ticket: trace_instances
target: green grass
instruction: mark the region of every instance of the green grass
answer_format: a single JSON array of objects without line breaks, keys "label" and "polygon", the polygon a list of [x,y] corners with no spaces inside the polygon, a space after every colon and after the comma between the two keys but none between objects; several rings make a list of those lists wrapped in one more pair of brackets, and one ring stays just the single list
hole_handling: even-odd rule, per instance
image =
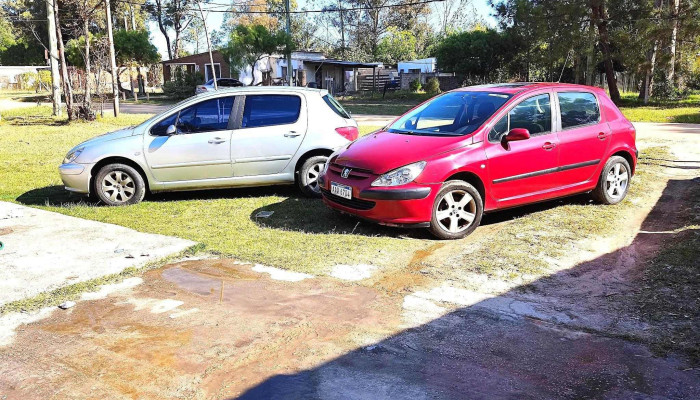
[{"label": "green grass", "polygon": [[414,107],[418,104],[432,97],[424,93],[415,93],[407,91],[388,91],[384,97],[379,93],[369,93],[350,96],[343,96],[338,98],[342,105],[352,114],[396,115],[402,114]]},{"label": "green grass", "polygon": [[[406,250],[424,247],[422,239],[401,239],[403,232],[344,217],[326,208],[321,201],[301,198],[293,186],[282,186],[265,188],[204,191],[154,195],[138,205],[114,208],[86,204],[83,198],[70,195],[63,190],[57,168],[68,150],[81,141],[101,133],[138,123],[147,117],[143,115],[123,115],[116,119],[106,118],[95,121],[65,125],[65,121],[49,117],[49,107],[44,107],[40,116],[29,116],[37,113],[36,109],[6,112],[0,126],[0,200],[18,202],[69,215],[125,226],[141,231],[176,236],[203,243],[209,251],[250,261],[310,272],[318,272],[337,263],[373,263],[379,265],[399,263],[411,255]],[[274,215],[267,219],[256,219],[255,215],[261,210],[274,211]],[[363,127],[364,134],[377,128]]]}]

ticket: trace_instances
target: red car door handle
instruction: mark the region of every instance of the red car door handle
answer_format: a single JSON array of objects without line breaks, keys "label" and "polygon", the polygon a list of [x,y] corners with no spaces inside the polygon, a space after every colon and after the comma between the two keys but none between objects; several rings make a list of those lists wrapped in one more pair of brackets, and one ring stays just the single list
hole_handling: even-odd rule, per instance
[{"label": "red car door handle", "polygon": [[547,142],[541,147],[544,149],[548,151],[552,149],[557,145],[551,142]]},{"label": "red car door handle", "polygon": [[607,136],[605,133],[606,132],[600,132],[599,134],[598,132],[597,138],[601,140],[605,140]]}]

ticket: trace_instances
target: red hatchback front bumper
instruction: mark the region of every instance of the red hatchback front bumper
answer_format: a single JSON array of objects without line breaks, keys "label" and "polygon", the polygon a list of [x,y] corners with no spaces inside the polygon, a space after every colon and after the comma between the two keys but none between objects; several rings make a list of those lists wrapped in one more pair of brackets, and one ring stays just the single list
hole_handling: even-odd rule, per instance
[{"label": "red hatchback front bumper", "polygon": [[[430,185],[411,183],[395,187],[372,187],[371,184],[378,176],[368,171],[353,169],[346,179],[340,176],[343,168],[332,163],[327,172],[319,181],[324,202],[329,207],[370,221],[385,225],[408,227],[425,227],[429,226],[434,198],[441,184]],[[349,186],[353,189],[351,199],[347,199],[331,193],[331,182]]]}]

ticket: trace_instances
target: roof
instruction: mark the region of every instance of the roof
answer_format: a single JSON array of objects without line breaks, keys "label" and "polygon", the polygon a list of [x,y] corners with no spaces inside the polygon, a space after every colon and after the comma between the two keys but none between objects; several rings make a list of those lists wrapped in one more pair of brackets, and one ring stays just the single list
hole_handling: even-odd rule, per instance
[{"label": "roof", "polygon": [[577,88],[581,89],[594,90],[595,88],[583,85],[579,85],[566,83],[548,82],[515,82],[511,83],[500,83],[480,85],[470,86],[457,89],[457,91],[486,91],[502,93],[515,94],[530,90],[552,87],[553,88]]},{"label": "roof", "polygon": [[[204,53],[200,53],[186,56],[169,60],[162,61],[161,63],[164,64],[169,64],[186,63],[191,62],[196,59],[202,56],[207,56],[208,58],[209,52],[202,52]],[[217,55],[221,54],[219,50],[213,50],[212,52],[212,56],[216,54]]]},{"label": "roof", "polygon": [[326,59],[324,60],[309,60],[304,62],[311,63],[320,63],[326,65],[336,65],[349,67],[362,68],[373,68],[383,66],[383,63],[378,62],[372,63],[368,63],[347,61],[331,59]]},{"label": "roof", "polygon": [[195,96],[200,98],[204,97],[213,96],[217,94],[225,93],[248,92],[259,92],[263,93],[268,92],[276,92],[283,91],[296,92],[315,93],[323,95],[328,91],[325,89],[320,89],[296,86],[244,86],[240,87],[232,87],[220,88],[215,91],[204,92]]}]

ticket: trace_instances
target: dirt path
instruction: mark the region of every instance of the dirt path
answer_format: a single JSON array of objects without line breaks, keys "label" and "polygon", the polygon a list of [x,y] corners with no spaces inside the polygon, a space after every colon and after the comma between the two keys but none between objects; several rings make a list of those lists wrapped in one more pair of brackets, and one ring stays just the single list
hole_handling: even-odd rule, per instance
[{"label": "dirt path", "polygon": [[[466,242],[438,242],[424,250],[416,251],[407,266],[398,270],[382,271],[356,283],[329,277],[313,277],[225,260],[187,260],[148,272],[141,281],[89,296],[69,310],[55,310],[46,318],[21,327],[13,344],[0,349],[0,398],[235,398],[324,399],[591,398],[700,398],[700,371],[680,352],[682,342],[662,353],[656,349],[678,318],[657,324],[645,318],[647,310],[640,308],[638,296],[656,290],[643,280],[652,259],[666,246],[695,229],[700,173],[700,134],[685,133],[682,142],[657,129],[644,138],[646,145],[671,145],[675,158],[658,160],[663,166],[661,184],[652,187],[630,217],[623,219],[612,233],[592,239],[572,240],[563,256],[549,261],[550,271],[528,282],[445,266],[455,260],[478,256],[478,249],[518,226],[503,215],[478,230],[479,235]],[[697,335],[697,320],[689,319],[692,334]]]}]

